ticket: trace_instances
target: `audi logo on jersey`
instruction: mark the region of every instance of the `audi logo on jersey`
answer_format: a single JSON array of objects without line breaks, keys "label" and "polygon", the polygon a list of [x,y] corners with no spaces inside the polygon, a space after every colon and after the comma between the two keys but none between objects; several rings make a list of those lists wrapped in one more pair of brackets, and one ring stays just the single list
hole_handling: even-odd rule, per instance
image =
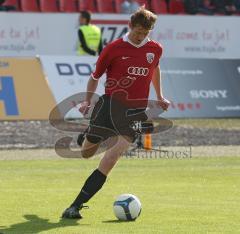
[{"label": "audi logo on jersey", "polygon": [[149,72],[149,69],[148,68],[140,67],[128,67],[128,74],[133,75],[143,76],[147,76]]}]

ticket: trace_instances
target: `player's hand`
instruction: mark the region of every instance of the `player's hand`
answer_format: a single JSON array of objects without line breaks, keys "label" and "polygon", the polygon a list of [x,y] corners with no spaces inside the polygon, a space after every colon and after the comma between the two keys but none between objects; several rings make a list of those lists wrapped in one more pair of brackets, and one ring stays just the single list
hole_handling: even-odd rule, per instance
[{"label": "player's hand", "polygon": [[84,115],[86,115],[88,112],[90,108],[90,102],[86,101],[82,101],[84,102],[80,103],[80,106],[79,111]]},{"label": "player's hand", "polygon": [[170,101],[162,97],[163,98],[158,99],[158,105],[162,107],[162,109],[166,111],[171,103],[170,102]]}]

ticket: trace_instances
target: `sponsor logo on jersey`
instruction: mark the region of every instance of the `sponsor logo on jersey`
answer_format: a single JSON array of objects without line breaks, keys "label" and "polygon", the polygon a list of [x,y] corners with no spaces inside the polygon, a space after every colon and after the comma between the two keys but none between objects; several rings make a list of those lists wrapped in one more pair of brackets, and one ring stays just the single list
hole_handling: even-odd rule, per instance
[{"label": "sponsor logo on jersey", "polygon": [[155,56],[154,53],[146,53],[146,57],[149,64],[150,62],[150,65],[153,61]]},{"label": "sponsor logo on jersey", "polygon": [[147,76],[149,72],[149,69],[144,67],[128,67],[128,74],[130,75],[143,76]]}]

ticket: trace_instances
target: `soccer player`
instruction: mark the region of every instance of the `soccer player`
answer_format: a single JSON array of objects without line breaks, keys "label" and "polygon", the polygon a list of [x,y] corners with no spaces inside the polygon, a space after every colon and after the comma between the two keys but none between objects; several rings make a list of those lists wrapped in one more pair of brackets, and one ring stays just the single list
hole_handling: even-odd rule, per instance
[{"label": "soccer player", "polygon": [[[131,126],[133,118],[135,120],[147,121],[147,117],[144,111],[147,107],[150,84],[152,82],[155,89],[158,103],[163,110],[167,110],[169,106],[170,102],[164,98],[162,93],[159,60],[162,54],[162,47],[159,43],[149,39],[149,33],[152,30],[157,18],[154,14],[141,6],[131,17],[129,24],[130,31],[122,38],[116,40],[109,44],[104,48],[97,61],[95,72],[92,73],[88,81],[86,97],[79,110],[82,113],[87,113],[90,107],[91,99],[97,87],[100,78],[106,71],[106,77],[105,94],[100,97],[94,108],[92,113],[88,130],[81,149],[82,158],[87,158],[92,157],[97,150],[101,142],[108,140],[112,143],[108,148],[100,162],[98,167],[87,179],[80,192],[69,208],[64,211],[62,215],[63,218],[83,218],[79,212],[84,206],[102,187],[105,182],[108,175],[122,154],[136,138],[136,133]],[[130,118],[125,112],[133,110]]]}]

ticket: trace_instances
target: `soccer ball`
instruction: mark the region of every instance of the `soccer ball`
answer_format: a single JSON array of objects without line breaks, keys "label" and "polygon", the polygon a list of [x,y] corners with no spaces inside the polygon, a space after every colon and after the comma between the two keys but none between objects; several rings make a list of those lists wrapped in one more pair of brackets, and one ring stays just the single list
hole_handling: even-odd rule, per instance
[{"label": "soccer ball", "polygon": [[123,194],[119,196],[118,196],[116,200],[113,205],[113,210],[116,217],[120,220],[128,221],[132,221],[134,220],[140,215],[141,211],[141,205],[140,201],[135,195],[129,194]]}]

